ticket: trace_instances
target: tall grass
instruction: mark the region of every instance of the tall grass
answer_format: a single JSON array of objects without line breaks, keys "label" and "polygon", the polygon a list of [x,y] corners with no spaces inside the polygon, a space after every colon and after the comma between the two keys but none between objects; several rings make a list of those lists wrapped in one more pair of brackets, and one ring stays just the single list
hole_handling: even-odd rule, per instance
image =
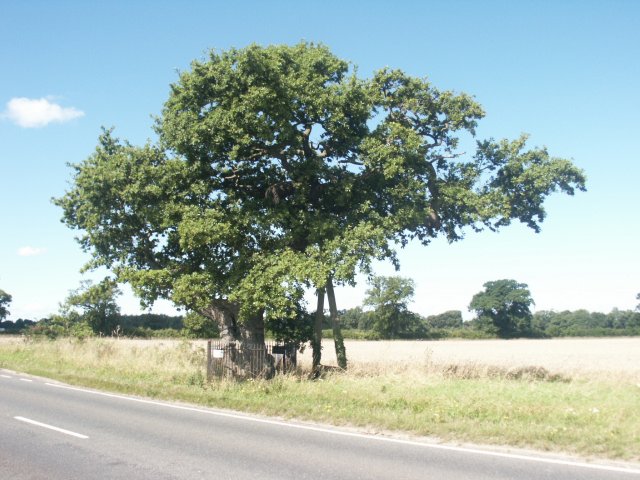
[{"label": "tall grass", "polygon": [[181,341],[143,341],[94,339],[81,342],[70,340],[0,343],[0,367],[58,379],[69,383],[168,400],[180,400],[202,405],[353,427],[373,432],[399,432],[436,438],[444,441],[516,446],[603,458],[640,461],[640,384],[629,381],[627,377],[602,379],[572,378],[535,367],[501,368],[477,364],[436,365],[426,360],[417,364],[368,364],[353,362],[348,373],[332,373],[316,381],[308,380],[304,371],[267,381],[219,381],[207,383],[204,377],[204,347],[202,343]]}]

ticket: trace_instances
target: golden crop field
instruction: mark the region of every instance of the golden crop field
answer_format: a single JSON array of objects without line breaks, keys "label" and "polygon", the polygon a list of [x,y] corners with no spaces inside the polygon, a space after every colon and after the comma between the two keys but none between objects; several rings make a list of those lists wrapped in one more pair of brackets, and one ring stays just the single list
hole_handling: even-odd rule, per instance
[{"label": "golden crop field", "polygon": [[[455,340],[421,341],[400,340],[390,341],[345,340],[350,369],[373,372],[437,371],[453,366],[478,370],[495,367],[504,370],[532,367],[541,367],[552,373],[577,378],[610,379],[615,378],[640,382],[640,337],[612,337],[608,338],[579,338],[492,340]],[[126,339],[122,338],[117,341],[122,350],[172,347],[180,344],[184,341],[172,339],[157,340]],[[322,364],[327,365],[336,365],[336,361],[333,341],[328,339],[323,342]],[[298,364],[304,368],[311,365],[311,349],[307,347],[298,357]],[[0,336],[0,343],[22,343],[20,337]],[[192,341],[192,348],[205,347],[205,341]]]},{"label": "golden crop field", "polygon": [[[612,374],[621,379],[640,381],[640,337],[615,337],[611,338],[580,338],[493,340],[387,341],[346,341],[347,354],[351,365],[355,368],[389,370],[405,370],[417,368],[437,369],[454,365],[472,368],[495,367],[505,369],[529,367],[542,367],[552,373],[571,377],[610,378]],[[330,339],[323,343],[323,364],[336,365],[334,346]],[[311,352],[308,348],[299,359],[303,365],[311,362]]]}]

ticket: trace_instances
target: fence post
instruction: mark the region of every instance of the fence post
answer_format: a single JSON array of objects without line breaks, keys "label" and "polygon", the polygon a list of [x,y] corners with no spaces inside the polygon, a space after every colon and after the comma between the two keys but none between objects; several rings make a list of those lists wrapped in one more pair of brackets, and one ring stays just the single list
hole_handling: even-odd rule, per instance
[{"label": "fence post", "polygon": [[209,339],[207,342],[207,362],[206,369],[207,381],[209,381],[210,380],[212,375],[211,374],[211,351],[212,341]]}]

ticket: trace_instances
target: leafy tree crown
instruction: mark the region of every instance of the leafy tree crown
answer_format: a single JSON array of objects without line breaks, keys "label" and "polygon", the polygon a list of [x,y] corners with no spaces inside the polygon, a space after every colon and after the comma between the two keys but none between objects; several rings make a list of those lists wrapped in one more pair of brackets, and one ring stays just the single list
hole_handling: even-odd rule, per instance
[{"label": "leafy tree crown", "polygon": [[257,46],[211,53],[179,75],[155,127],[160,141],[135,147],[104,130],[95,153],[76,166],[71,190],[54,202],[63,209],[63,222],[81,231],[79,242],[94,257],[88,268],[106,266],[114,271],[119,281],[129,282],[146,304],[165,297],[196,312],[240,304],[240,320],[263,310],[278,318],[297,316],[305,287],[321,288],[329,281],[353,284],[358,271],[370,273],[373,260],[390,260],[397,265],[396,249],[413,240],[426,244],[440,235],[452,242],[463,238],[465,230],[498,229],[517,219],[537,231],[545,216],[543,200],[555,190],[569,194],[584,189],[585,175],[568,160],[552,157],[545,148],[526,149],[526,135],[514,140],[478,140],[476,152],[468,156],[459,150],[460,135],[475,135],[475,127],[485,112],[470,95],[437,89],[427,79],[412,77],[399,70],[381,69],[368,79],[359,78],[355,67],[337,57],[326,46],[303,42],[293,46]]}]

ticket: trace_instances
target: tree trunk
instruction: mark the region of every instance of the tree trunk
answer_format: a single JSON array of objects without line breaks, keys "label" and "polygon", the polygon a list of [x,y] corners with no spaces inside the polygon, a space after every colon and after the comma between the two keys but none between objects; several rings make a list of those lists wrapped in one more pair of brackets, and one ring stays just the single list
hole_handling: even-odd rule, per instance
[{"label": "tree trunk", "polygon": [[329,302],[330,314],[333,332],[335,347],[337,362],[340,369],[347,370],[347,360],[346,351],[340,325],[334,291],[331,276],[327,282],[326,289]]},{"label": "tree trunk", "polygon": [[247,318],[242,325],[241,332],[243,339],[243,348],[246,366],[245,369],[250,377],[254,377],[272,378],[275,373],[275,364],[273,356],[266,350],[265,339],[264,310],[259,310]]},{"label": "tree trunk", "polygon": [[311,344],[313,353],[312,368],[313,374],[316,375],[320,367],[321,360],[322,338],[322,331],[324,316],[324,305],[325,291],[323,287],[317,290],[317,307],[314,322],[313,338]]},{"label": "tree trunk", "polygon": [[265,343],[264,324],[264,311],[260,310],[246,319],[242,326],[241,331],[242,338],[244,343],[256,345],[263,344]]},{"label": "tree trunk", "polygon": [[202,315],[213,320],[218,324],[220,332],[220,337],[224,345],[241,341],[241,332],[237,320],[239,313],[239,305],[225,301],[216,301],[207,309],[201,312]]},{"label": "tree trunk", "polygon": [[267,353],[264,337],[264,311],[258,311],[241,323],[238,320],[240,310],[239,305],[225,301],[216,301],[210,308],[201,313],[215,321],[219,324],[221,340],[225,347],[224,368],[229,375],[235,378],[249,378],[262,377],[271,378],[275,372],[273,357]]}]

